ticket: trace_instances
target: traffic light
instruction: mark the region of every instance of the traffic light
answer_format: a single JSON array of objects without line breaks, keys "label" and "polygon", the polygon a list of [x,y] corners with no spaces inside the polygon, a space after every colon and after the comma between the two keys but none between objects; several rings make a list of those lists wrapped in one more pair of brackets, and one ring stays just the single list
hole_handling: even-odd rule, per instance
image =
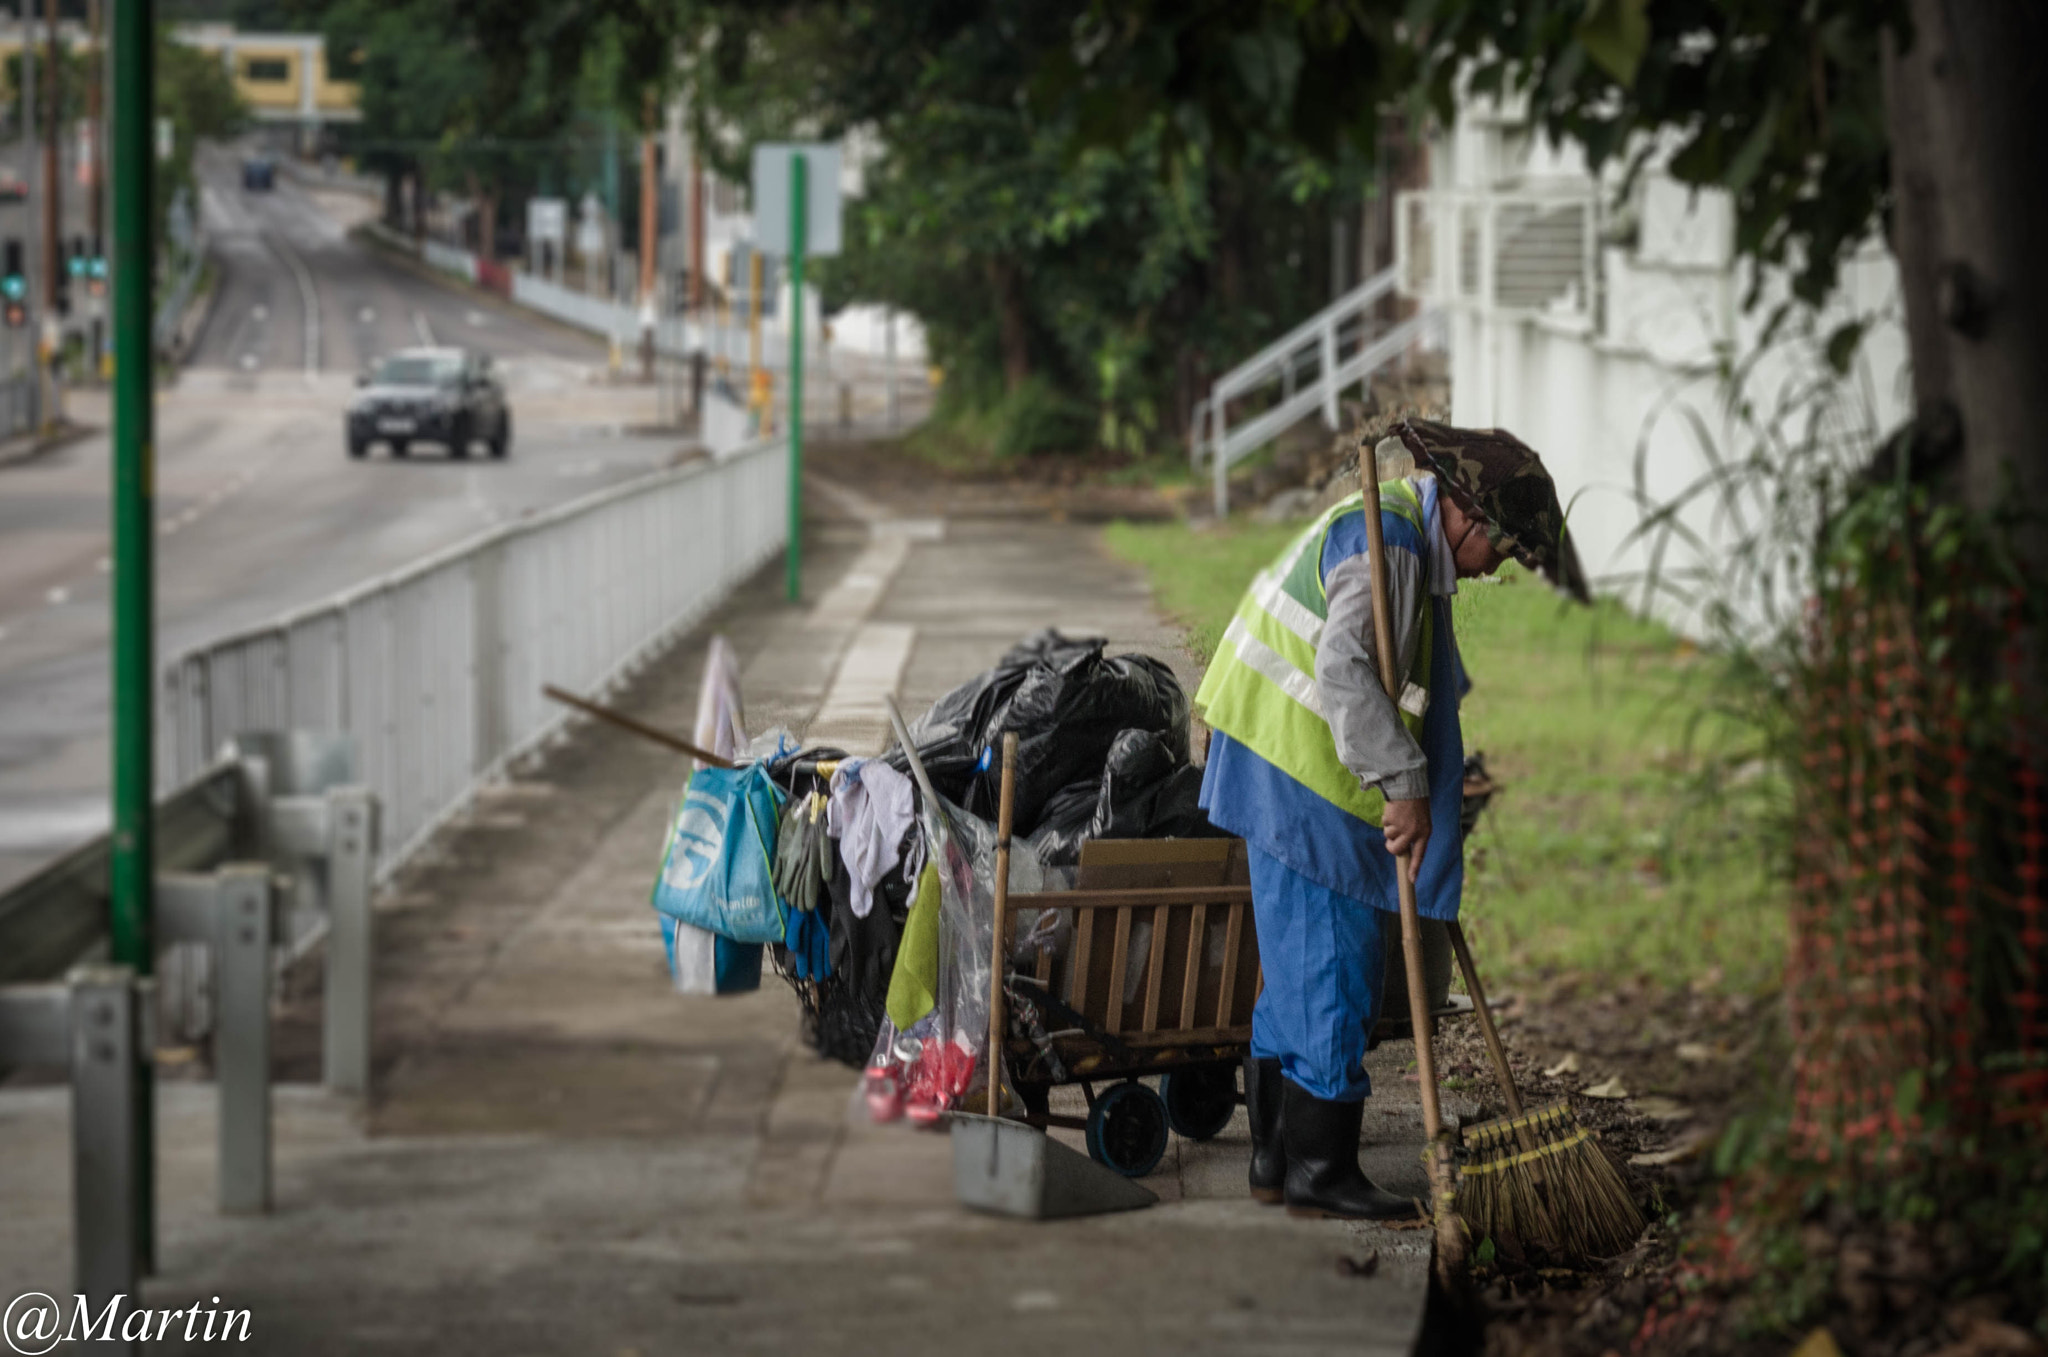
[{"label": "traffic light", "polygon": [[7,238],[0,250],[0,316],[9,328],[19,328],[27,323],[27,279],[24,271],[22,242],[17,238]]},{"label": "traffic light", "polygon": [[106,297],[108,289],[108,270],[101,237],[95,236],[87,261],[86,272],[88,291],[90,295],[96,298]]},{"label": "traffic light", "polygon": [[71,277],[83,277],[86,270],[85,242],[82,236],[75,235],[71,238],[65,262],[65,273]]}]

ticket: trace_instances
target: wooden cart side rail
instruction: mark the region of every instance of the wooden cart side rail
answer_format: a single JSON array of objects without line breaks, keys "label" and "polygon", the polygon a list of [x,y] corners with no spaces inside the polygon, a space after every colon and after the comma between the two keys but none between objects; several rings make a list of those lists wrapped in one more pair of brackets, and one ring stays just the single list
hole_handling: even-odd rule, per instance
[{"label": "wooden cart side rail", "polygon": [[1092,910],[1216,904],[1250,904],[1252,893],[1250,886],[1190,886],[1183,887],[1053,891],[1032,893],[1011,893],[1006,901],[1005,914],[1013,917],[1026,910],[1059,909]]}]

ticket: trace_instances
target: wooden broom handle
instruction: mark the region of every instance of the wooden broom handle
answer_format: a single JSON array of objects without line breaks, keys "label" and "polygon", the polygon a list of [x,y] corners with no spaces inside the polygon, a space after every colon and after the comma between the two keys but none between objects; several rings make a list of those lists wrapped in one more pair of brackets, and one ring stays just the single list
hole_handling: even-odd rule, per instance
[{"label": "wooden broom handle", "polygon": [[994,919],[991,968],[987,1070],[988,1086],[987,1116],[1000,1116],[999,1096],[1003,1056],[1004,1014],[1003,970],[1006,959],[1007,912],[1015,784],[1015,763],[1019,736],[1013,731],[1004,734],[998,817],[995,878],[993,887]]},{"label": "wooden broom handle", "polygon": [[[1460,922],[1452,921],[1448,924],[1449,937],[1468,992],[1473,1001],[1485,1043],[1491,1057],[1510,1118],[1519,1118],[1523,1112],[1523,1106],[1497,1029]],[[1528,1139],[1525,1127],[1521,1138]],[[1533,1143],[1523,1148],[1533,1149]]]},{"label": "wooden broom handle", "polygon": [[[1419,925],[1419,914],[1408,854],[1396,856],[1397,882],[1411,1021],[1414,1029],[1424,1128],[1430,1146],[1433,1187],[1446,1199],[1451,1188],[1438,1146],[1441,1118]],[[1369,448],[1360,455],[1376,643],[1382,680],[1390,699],[1398,705],[1401,681],[1392,633],[1377,467]]]},{"label": "wooden broom handle", "polygon": [[735,766],[733,762],[705,750],[675,734],[644,723],[615,709],[599,704],[550,684],[543,684],[542,691],[544,696],[656,743],[694,758],[707,767],[729,769]]}]

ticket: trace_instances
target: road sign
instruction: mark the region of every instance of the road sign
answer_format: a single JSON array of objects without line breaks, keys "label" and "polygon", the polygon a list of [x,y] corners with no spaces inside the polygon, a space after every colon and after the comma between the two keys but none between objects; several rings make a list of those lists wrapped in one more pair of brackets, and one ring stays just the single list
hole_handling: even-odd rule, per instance
[{"label": "road sign", "polygon": [[527,234],[530,242],[549,241],[560,247],[566,238],[567,202],[558,198],[532,198],[527,203]]},{"label": "road sign", "polygon": [[841,251],[841,200],[839,188],[841,149],[836,143],[764,143],[755,146],[752,159],[752,193],[755,246],[768,254],[791,255],[791,158],[800,154],[806,163],[806,226],[803,252],[810,257],[833,256]]}]

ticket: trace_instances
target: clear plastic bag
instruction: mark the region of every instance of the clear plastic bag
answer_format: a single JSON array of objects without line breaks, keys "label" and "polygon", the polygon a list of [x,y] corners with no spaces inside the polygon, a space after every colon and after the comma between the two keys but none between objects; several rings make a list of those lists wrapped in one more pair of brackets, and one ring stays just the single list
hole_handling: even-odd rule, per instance
[{"label": "clear plastic bag", "polygon": [[[864,1092],[872,1118],[881,1122],[903,1116],[920,1125],[931,1125],[953,1109],[985,1110],[988,1084],[987,1049],[996,856],[995,827],[946,803],[943,822],[926,806],[920,819],[939,879],[938,982],[933,1009],[904,1031],[885,1018],[865,1075]],[[1010,888],[1012,894],[1045,890],[1045,872],[1036,854],[1023,841],[1012,841]],[[1004,1077],[1000,1104],[1014,1106],[1015,1096]],[[1035,919],[1016,921],[1027,936]]]}]

